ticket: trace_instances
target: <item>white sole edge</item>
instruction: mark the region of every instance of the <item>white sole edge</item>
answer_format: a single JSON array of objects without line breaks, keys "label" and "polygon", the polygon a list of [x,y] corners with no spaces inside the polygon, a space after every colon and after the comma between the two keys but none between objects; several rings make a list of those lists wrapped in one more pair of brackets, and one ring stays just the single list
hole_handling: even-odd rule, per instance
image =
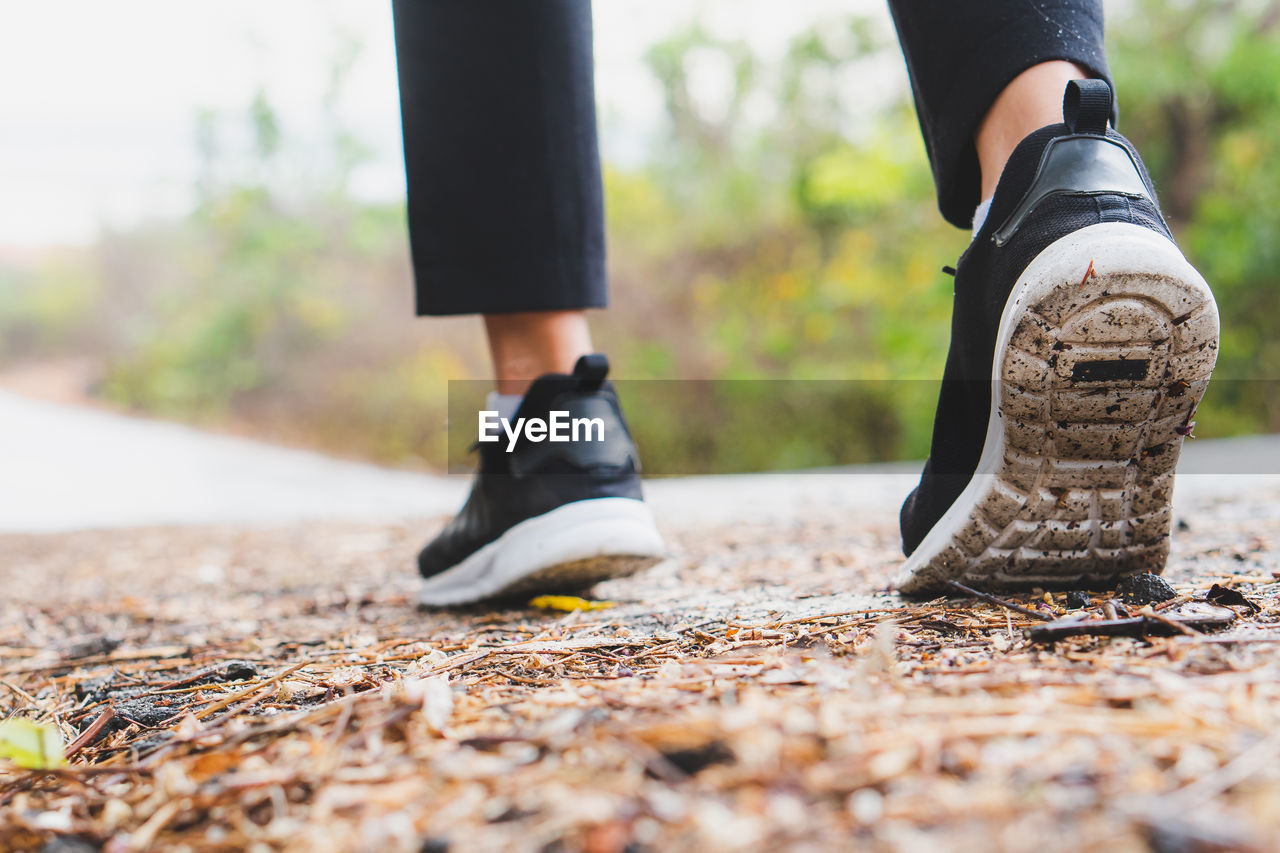
[{"label": "white sole edge", "polygon": [[[1167,558],[1173,473],[1184,436],[1177,430],[1187,422],[1203,394],[1216,359],[1219,331],[1217,307],[1208,285],[1169,239],[1129,223],[1103,223],[1081,229],[1049,245],[1024,269],[1003,310],[992,368],[993,393],[986,438],[976,475],[902,567],[895,585],[908,595],[944,589],[950,579],[990,588],[1104,586],[1137,571],[1161,572]],[[1093,371],[1146,361],[1144,379],[1088,380]]]},{"label": "white sole edge", "polygon": [[662,561],[666,548],[648,507],[641,500],[613,497],[576,501],[517,524],[452,568],[421,581],[418,593],[418,606],[430,608],[458,605],[529,590],[549,592],[583,589],[598,581],[628,575]]}]

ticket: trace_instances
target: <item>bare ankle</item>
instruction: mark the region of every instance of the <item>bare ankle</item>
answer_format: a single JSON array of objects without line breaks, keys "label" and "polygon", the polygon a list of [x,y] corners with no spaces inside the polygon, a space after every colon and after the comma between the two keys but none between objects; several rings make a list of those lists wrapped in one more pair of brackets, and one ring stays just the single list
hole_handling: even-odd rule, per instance
[{"label": "bare ankle", "polygon": [[523,394],[533,379],[546,373],[570,373],[579,357],[594,351],[585,312],[580,311],[550,311],[485,315],[485,322],[498,392],[504,394]]},{"label": "bare ankle", "polygon": [[1025,70],[1006,86],[995,100],[981,123],[974,138],[981,170],[982,199],[987,199],[993,195],[1004,166],[1013,150],[1022,139],[1039,128],[1061,121],[1063,93],[1068,81],[1092,76],[1086,70],[1071,62],[1056,60],[1038,64]]}]

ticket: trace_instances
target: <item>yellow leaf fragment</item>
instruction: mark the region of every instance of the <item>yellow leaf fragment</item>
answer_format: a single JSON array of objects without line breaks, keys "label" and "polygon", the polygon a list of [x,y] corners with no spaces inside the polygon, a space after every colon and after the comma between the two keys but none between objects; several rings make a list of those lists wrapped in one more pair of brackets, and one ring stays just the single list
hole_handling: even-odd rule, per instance
[{"label": "yellow leaf fragment", "polygon": [[608,609],[616,606],[616,602],[604,600],[598,601],[591,601],[576,596],[556,595],[545,595],[536,597],[528,603],[535,608],[568,612],[577,611],[588,611]]},{"label": "yellow leaf fragment", "polygon": [[35,723],[22,719],[11,719],[0,722],[0,759],[8,759],[18,766],[27,769],[47,769],[65,764],[62,734],[55,726]]}]

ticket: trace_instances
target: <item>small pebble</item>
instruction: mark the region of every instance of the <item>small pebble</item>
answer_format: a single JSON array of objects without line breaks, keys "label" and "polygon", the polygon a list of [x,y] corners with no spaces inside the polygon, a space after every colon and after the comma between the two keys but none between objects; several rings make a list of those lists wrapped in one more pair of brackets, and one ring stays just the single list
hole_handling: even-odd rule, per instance
[{"label": "small pebble", "polygon": [[223,666],[219,671],[218,676],[225,680],[244,680],[258,677],[259,672],[257,666],[251,663],[244,661],[231,661]]},{"label": "small pebble", "polygon": [[1142,573],[1125,577],[1117,587],[1116,592],[1121,599],[1129,603],[1140,605],[1152,604],[1170,600],[1177,597],[1177,592],[1169,583],[1159,576],[1151,573]]},{"label": "small pebble", "polygon": [[1066,593],[1066,608],[1072,610],[1078,610],[1089,606],[1091,602],[1089,595],[1083,591],[1073,590]]}]

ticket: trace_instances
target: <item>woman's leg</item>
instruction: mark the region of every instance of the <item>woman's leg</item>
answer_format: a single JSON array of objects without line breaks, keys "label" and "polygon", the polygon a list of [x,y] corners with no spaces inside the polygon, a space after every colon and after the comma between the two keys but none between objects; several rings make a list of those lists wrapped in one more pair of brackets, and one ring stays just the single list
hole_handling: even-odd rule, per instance
[{"label": "woman's leg", "polygon": [[588,0],[394,0],[394,12],[408,191],[409,219],[419,315],[485,314],[496,379],[504,393],[521,393],[532,378],[547,372],[569,373],[578,357],[592,350],[583,310],[606,305],[605,244],[593,81],[591,8]]},{"label": "woman's leg", "polygon": [[1102,0],[1024,0],[1020,2],[942,3],[925,0],[889,0],[911,79],[917,112],[935,178],[939,206],[946,220],[959,227],[970,227],[976,204],[991,196],[1005,160],[1017,144],[1032,131],[1060,120],[1063,89],[1068,79],[1094,77],[1111,81],[1103,47]]}]

